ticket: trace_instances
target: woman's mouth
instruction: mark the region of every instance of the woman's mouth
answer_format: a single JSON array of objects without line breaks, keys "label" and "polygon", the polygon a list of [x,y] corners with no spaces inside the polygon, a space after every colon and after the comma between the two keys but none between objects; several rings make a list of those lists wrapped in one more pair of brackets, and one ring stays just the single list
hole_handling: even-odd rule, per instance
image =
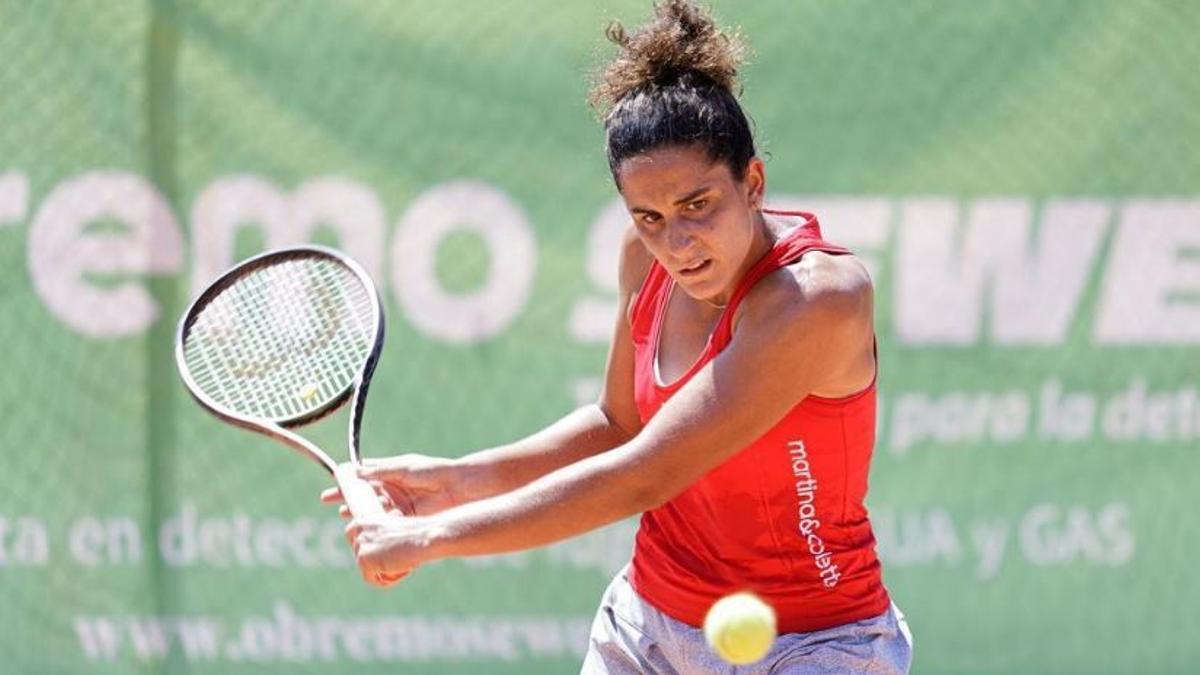
[{"label": "woman's mouth", "polygon": [[679,269],[679,274],[683,276],[694,276],[703,273],[710,267],[712,263],[711,259],[704,259]]}]

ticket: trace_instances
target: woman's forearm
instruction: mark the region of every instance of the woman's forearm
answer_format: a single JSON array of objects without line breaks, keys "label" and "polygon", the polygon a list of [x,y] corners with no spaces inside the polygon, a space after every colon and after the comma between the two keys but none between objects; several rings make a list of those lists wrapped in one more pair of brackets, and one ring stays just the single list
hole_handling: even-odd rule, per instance
[{"label": "woman's forearm", "polygon": [[508,444],[475,452],[456,461],[456,467],[461,473],[460,496],[463,501],[474,501],[511,491],[562,467],[616,447],[629,440],[630,435],[612,423],[598,404],[590,404],[577,409],[540,431],[518,441]]},{"label": "woman's forearm", "polygon": [[655,471],[642,472],[631,470],[636,454],[629,443],[619,448],[574,462],[515,489],[493,497],[460,506],[414,523],[424,547],[426,559],[502,553],[523,550],[552,543],[628,517],[662,502],[661,481],[654,480]]}]

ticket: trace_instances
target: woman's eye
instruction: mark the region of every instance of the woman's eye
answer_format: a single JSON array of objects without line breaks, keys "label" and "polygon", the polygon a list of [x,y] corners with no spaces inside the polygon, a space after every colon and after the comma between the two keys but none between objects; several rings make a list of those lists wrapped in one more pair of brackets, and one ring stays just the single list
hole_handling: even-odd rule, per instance
[{"label": "woman's eye", "polygon": [[659,216],[655,214],[643,214],[641,217],[642,222],[649,224],[652,224],[658,221]]},{"label": "woman's eye", "polygon": [[703,209],[707,204],[707,200],[702,199],[700,200],[696,200],[688,203],[687,208],[692,211],[699,211]]}]

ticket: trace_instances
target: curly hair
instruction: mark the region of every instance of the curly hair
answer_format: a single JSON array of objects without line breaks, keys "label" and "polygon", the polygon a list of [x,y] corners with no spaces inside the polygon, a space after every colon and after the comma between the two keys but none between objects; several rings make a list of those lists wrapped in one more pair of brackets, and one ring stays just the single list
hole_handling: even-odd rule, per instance
[{"label": "curly hair", "polygon": [[614,22],[605,30],[609,40],[619,46],[619,53],[595,78],[588,102],[604,115],[608,162],[619,188],[618,168],[623,159],[662,147],[678,145],[700,145],[711,160],[725,162],[739,181],[755,151],[750,124],[734,93],[738,88],[737,73],[747,52],[739,36],[719,30],[709,13],[689,0],[661,0],[655,4],[653,17],[630,35],[621,24]]}]

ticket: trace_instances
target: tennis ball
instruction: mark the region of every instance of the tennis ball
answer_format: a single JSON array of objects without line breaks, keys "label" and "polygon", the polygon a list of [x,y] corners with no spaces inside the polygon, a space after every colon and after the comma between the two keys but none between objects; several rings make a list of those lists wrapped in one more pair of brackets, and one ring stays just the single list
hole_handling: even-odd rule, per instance
[{"label": "tennis ball", "polygon": [[774,610],[754,594],[742,592],[726,596],[718,600],[707,613],[704,624],[704,630],[707,641],[716,654],[733,665],[746,665],[760,660],[768,653],[776,635],[776,618]]}]

